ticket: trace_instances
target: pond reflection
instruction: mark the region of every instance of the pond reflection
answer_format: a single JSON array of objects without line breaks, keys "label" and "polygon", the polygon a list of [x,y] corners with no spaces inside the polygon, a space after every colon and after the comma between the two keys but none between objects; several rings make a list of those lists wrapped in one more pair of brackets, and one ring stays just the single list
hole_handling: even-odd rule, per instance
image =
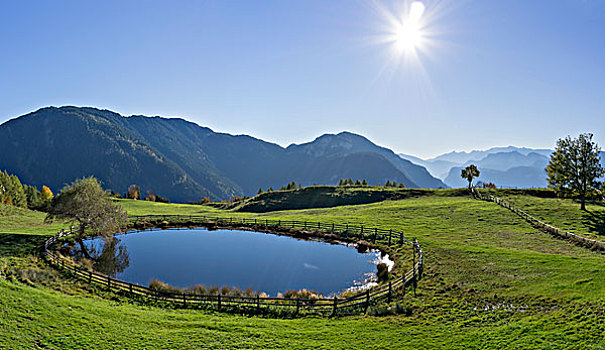
[{"label": "pond reflection", "polygon": [[86,264],[90,264],[93,269],[104,274],[114,277],[121,273],[130,266],[130,261],[128,251],[126,246],[121,239],[114,236],[108,237],[100,237],[93,240],[88,240],[85,242],[81,240],[72,248],[72,253],[73,257]]}]

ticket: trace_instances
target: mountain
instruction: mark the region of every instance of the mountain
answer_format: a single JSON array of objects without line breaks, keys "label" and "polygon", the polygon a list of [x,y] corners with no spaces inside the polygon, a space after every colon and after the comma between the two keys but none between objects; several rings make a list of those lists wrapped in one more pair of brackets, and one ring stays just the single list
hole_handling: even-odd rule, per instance
[{"label": "mountain", "polygon": [[[494,183],[501,188],[543,188],[547,186],[546,174],[543,168],[524,166],[520,166],[511,168],[505,171],[497,170],[486,168],[480,168],[480,176],[474,181],[490,182]],[[455,188],[465,187],[468,186],[468,182],[460,176],[462,167],[456,167],[451,169],[444,182]]]},{"label": "mountain", "polygon": [[[103,182],[104,187],[122,191],[135,182],[145,189],[151,189],[160,194],[174,194],[180,197],[186,193],[195,193],[205,196],[225,195],[227,193],[217,193],[201,185],[173,161],[150,146],[145,139],[128,125],[128,120],[117,114],[107,111],[85,108],[64,107],[60,109],[56,108],[47,108],[6,122],[0,126],[0,149],[9,151],[0,153],[0,167],[18,175],[23,182],[37,186],[46,184],[55,192],[65,184],[81,177],[95,175]],[[206,173],[212,173],[211,169]]]},{"label": "mountain", "polygon": [[403,154],[398,156],[412,161],[426,168],[432,175],[442,179],[449,187],[458,187],[465,186],[466,182],[460,176],[460,170],[470,164],[477,165],[481,173],[479,181],[495,183],[498,187],[515,187],[519,188],[530,187],[546,187],[546,176],[544,169],[548,163],[551,150],[545,149],[534,149],[522,147],[508,146],[506,147],[496,147],[485,150],[476,150],[469,152],[451,152],[426,160]]},{"label": "mountain", "polygon": [[537,153],[544,156],[549,156],[552,150],[546,149],[535,149],[523,147],[508,146],[504,147],[495,147],[485,150],[475,150],[468,152],[457,152],[455,151],[443,154],[431,159],[426,160],[429,162],[440,161],[446,161],[459,164],[468,162],[480,160],[486,157],[490,154],[499,153],[517,152],[523,155],[527,155],[530,153]]},{"label": "mountain", "polygon": [[399,181],[410,187],[433,188],[446,187],[444,183],[432,176],[424,167],[414,164],[410,161],[400,157],[391,150],[374,144],[364,137],[348,132],[342,132],[338,134],[326,134],[319,137],[313,141],[308,143],[288,146],[287,150],[297,154],[305,154],[315,158],[349,153],[353,150],[356,152],[370,152],[378,154],[382,156],[387,160],[409,180],[403,181]]},{"label": "mountain", "polygon": [[233,135],[215,132],[210,129],[182,119],[138,116],[125,117],[113,112],[94,108],[65,106],[60,108],[48,107],[8,121],[0,126],[0,150],[9,150],[0,153],[0,168],[16,174],[26,183],[38,186],[47,185],[54,191],[77,178],[90,175],[98,177],[107,188],[123,193],[131,183],[139,185],[143,193],[149,190],[178,202],[194,201],[206,196],[215,200],[228,198],[234,195],[253,195],[260,188],[279,187],[291,181],[304,185],[319,184],[336,184],[340,178],[366,179],[371,184],[396,181],[410,187],[445,187],[444,183],[430,175],[427,170],[395,155],[391,150],[378,146],[361,136],[346,132],[335,135],[324,135],[311,142],[286,148],[246,135]]}]

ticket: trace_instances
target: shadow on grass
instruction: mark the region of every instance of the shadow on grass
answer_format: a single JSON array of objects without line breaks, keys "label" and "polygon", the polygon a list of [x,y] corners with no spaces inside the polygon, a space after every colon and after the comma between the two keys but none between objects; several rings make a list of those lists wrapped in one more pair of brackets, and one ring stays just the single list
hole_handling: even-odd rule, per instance
[{"label": "shadow on grass", "polygon": [[583,218],[584,224],[588,227],[590,232],[596,233],[600,235],[605,235],[605,211],[587,211]]},{"label": "shadow on grass", "polygon": [[23,256],[40,250],[44,242],[49,237],[38,235],[26,234],[22,234],[0,233],[0,257]]}]

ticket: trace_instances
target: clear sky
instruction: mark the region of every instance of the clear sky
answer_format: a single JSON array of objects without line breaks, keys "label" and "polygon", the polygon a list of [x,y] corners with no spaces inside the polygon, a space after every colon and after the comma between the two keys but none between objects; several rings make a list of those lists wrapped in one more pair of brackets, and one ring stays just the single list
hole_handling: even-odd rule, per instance
[{"label": "clear sky", "polygon": [[605,0],[556,0],[423,1],[422,30],[423,41],[411,52],[400,52],[391,39],[392,18],[404,18],[411,1],[346,0],[204,1],[0,1],[0,122],[46,106],[74,105],[106,108],[125,115],[138,114],[182,117],[221,132],[248,134],[283,145],[308,141],[326,132],[352,131],[364,135],[379,144],[401,152],[427,157],[454,150],[480,149],[498,145],[553,147],[557,138],[589,131],[605,147]]}]

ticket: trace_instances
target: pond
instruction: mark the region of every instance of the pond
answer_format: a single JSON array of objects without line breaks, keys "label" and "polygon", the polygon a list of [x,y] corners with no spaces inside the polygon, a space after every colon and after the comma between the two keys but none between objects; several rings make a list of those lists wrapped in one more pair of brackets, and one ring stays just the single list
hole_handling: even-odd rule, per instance
[{"label": "pond", "polygon": [[291,237],[257,232],[219,229],[210,231],[204,228],[187,229],[149,230],[118,235],[114,239],[106,242],[103,238],[90,239],[83,242],[86,252],[77,244],[72,254],[81,257],[86,256],[94,260],[95,269],[126,281],[146,285],[153,279],[181,288],[197,285],[238,287],[243,290],[248,288],[274,296],[285,291],[307,289],[329,296],[353,288],[362,286],[375,278],[376,266],[381,260],[381,252],[373,251],[359,253],[354,247],[317,241],[300,240]]}]

